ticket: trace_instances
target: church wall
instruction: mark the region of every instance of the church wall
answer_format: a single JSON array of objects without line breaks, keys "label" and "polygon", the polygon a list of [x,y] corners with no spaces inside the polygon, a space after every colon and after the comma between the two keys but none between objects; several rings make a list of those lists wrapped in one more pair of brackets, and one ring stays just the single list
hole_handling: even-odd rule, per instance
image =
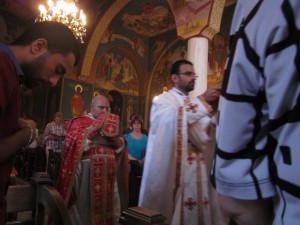
[{"label": "church wall", "polygon": [[[168,76],[170,65],[177,59],[186,57],[186,42],[177,38],[175,28],[169,32],[161,32],[149,34],[150,31],[156,30],[161,31],[167,27],[175,25],[170,20],[171,14],[164,11],[168,6],[166,1],[161,0],[157,0],[148,5],[139,1],[133,1],[123,8],[112,21],[104,33],[95,54],[92,58],[92,68],[89,76],[85,81],[77,79],[81,73],[79,67],[66,77],[63,82],[54,88],[46,87],[38,87],[21,96],[22,102],[22,112],[29,115],[27,116],[37,120],[39,129],[44,129],[45,124],[52,120],[53,116],[56,111],[62,110],[66,118],[71,118],[70,103],[65,104],[74,92],[74,85],[78,84],[82,84],[88,87],[92,90],[89,95],[91,99],[95,91],[105,95],[112,91],[120,92],[122,99],[121,115],[123,128],[127,126],[128,118],[132,106],[134,112],[143,116],[145,121],[147,121],[152,100],[155,95],[162,93],[164,87],[170,88],[171,86],[168,80]],[[222,76],[224,69],[226,55],[228,54],[228,25],[226,29],[221,30],[222,34],[217,38],[220,40],[210,42],[208,81],[213,83],[219,80],[219,74]],[[1,32],[1,41],[7,43],[16,38],[23,30],[25,26],[24,22],[2,13],[0,18]],[[115,59],[114,78],[116,78],[116,71],[121,70],[122,66],[133,72],[123,72],[121,82],[116,82],[116,79],[105,84],[105,79],[109,58]],[[224,11],[223,27],[231,21],[231,15],[233,8]],[[149,26],[146,30],[141,23],[135,24],[134,21],[142,21],[145,17]],[[154,12],[161,16],[159,20],[155,22],[150,15]],[[73,87],[69,90],[65,88],[66,83],[72,83]],[[90,101],[86,99],[86,105],[89,105]],[[161,29],[156,27],[161,24]]]}]

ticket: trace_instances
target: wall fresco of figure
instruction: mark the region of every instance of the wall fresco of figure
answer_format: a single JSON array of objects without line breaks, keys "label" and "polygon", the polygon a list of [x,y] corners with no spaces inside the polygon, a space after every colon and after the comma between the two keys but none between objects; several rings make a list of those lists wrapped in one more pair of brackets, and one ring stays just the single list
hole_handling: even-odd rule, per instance
[{"label": "wall fresco of figure", "polygon": [[70,79],[68,78],[64,78],[63,83],[61,103],[61,110],[63,114],[65,119],[71,119],[77,117],[86,113],[89,112],[91,101],[93,97],[93,85],[88,83],[77,80]]}]

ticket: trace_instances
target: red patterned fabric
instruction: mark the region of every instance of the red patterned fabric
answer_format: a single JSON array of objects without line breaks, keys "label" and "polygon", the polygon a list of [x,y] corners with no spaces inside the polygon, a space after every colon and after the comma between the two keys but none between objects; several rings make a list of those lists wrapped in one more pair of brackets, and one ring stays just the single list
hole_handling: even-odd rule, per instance
[{"label": "red patterned fabric", "polygon": [[94,215],[93,221],[95,225],[114,225],[114,214],[113,216],[114,208],[113,202],[114,190],[114,185],[116,172],[115,163],[115,157],[114,150],[106,147],[101,148],[97,147],[91,147],[90,149],[98,154],[90,155],[91,163],[91,170],[92,174],[90,179],[92,191],[91,190],[92,208],[92,215]]},{"label": "red patterned fabric", "polygon": [[90,117],[85,116],[83,117],[79,117],[72,120],[67,134],[62,152],[62,162],[60,172],[57,183],[57,188],[60,193],[65,201],[66,204],[68,204],[72,189],[74,181],[76,168],[81,157],[83,149],[81,146],[86,129],[93,123],[94,119]]},{"label": "red patterned fabric", "polygon": [[109,113],[103,114],[100,119],[94,120],[96,121],[91,124],[91,129],[95,130],[94,131],[89,133],[88,136],[89,139],[91,139],[97,135],[103,136],[106,137],[114,137],[119,135],[119,117],[116,115]]},{"label": "red patterned fabric", "polygon": [[[113,224],[113,196],[115,176],[122,177],[123,182],[118,181],[119,190],[127,190],[127,186],[124,180],[127,176],[127,170],[125,169],[127,164],[126,157],[124,157],[125,152],[121,154],[122,160],[121,162],[116,164],[115,151],[111,146],[91,145],[88,149],[84,149],[86,140],[98,135],[109,138],[118,136],[119,132],[119,116],[109,113],[104,113],[96,120],[88,116],[79,117],[72,120],[68,133],[65,140],[65,144],[62,153],[62,161],[61,168],[57,184],[57,188],[67,205],[71,206],[74,200],[72,194],[72,190],[74,183],[76,169],[82,157],[91,159],[91,175],[90,179],[91,183],[91,191],[92,215],[93,224],[97,225],[104,224],[106,225]],[[87,135],[86,129],[89,128],[89,135]],[[124,197],[120,196],[121,203]],[[118,172],[122,170],[122,175]],[[122,183],[123,187],[120,187],[120,183]]]}]

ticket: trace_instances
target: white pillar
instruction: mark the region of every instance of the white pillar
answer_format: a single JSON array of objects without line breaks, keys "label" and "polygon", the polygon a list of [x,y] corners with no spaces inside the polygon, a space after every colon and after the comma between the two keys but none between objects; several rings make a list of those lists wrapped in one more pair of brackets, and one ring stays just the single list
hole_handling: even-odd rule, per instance
[{"label": "white pillar", "polygon": [[194,65],[195,73],[196,73],[198,77],[196,79],[194,91],[191,91],[189,94],[190,97],[195,97],[202,94],[207,89],[207,85],[208,57],[208,39],[200,37],[196,37],[188,40],[188,46],[187,59],[193,63]]}]

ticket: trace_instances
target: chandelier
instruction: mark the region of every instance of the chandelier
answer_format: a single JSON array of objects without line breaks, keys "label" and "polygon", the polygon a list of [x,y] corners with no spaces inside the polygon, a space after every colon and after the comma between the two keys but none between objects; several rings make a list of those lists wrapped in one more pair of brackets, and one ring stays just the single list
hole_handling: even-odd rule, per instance
[{"label": "chandelier", "polygon": [[86,35],[86,17],[82,10],[79,11],[75,4],[76,3],[72,1],[70,2],[66,2],[63,0],[57,0],[56,5],[52,0],[48,0],[47,5],[48,3],[48,5],[47,9],[43,4],[39,6],[40,13],[36,20],[37,21],[41,22],[42,21],[55,21],[60,22],[67,26],[71,29],[78,40],[82,43],[84,42],[84,38]]}]

